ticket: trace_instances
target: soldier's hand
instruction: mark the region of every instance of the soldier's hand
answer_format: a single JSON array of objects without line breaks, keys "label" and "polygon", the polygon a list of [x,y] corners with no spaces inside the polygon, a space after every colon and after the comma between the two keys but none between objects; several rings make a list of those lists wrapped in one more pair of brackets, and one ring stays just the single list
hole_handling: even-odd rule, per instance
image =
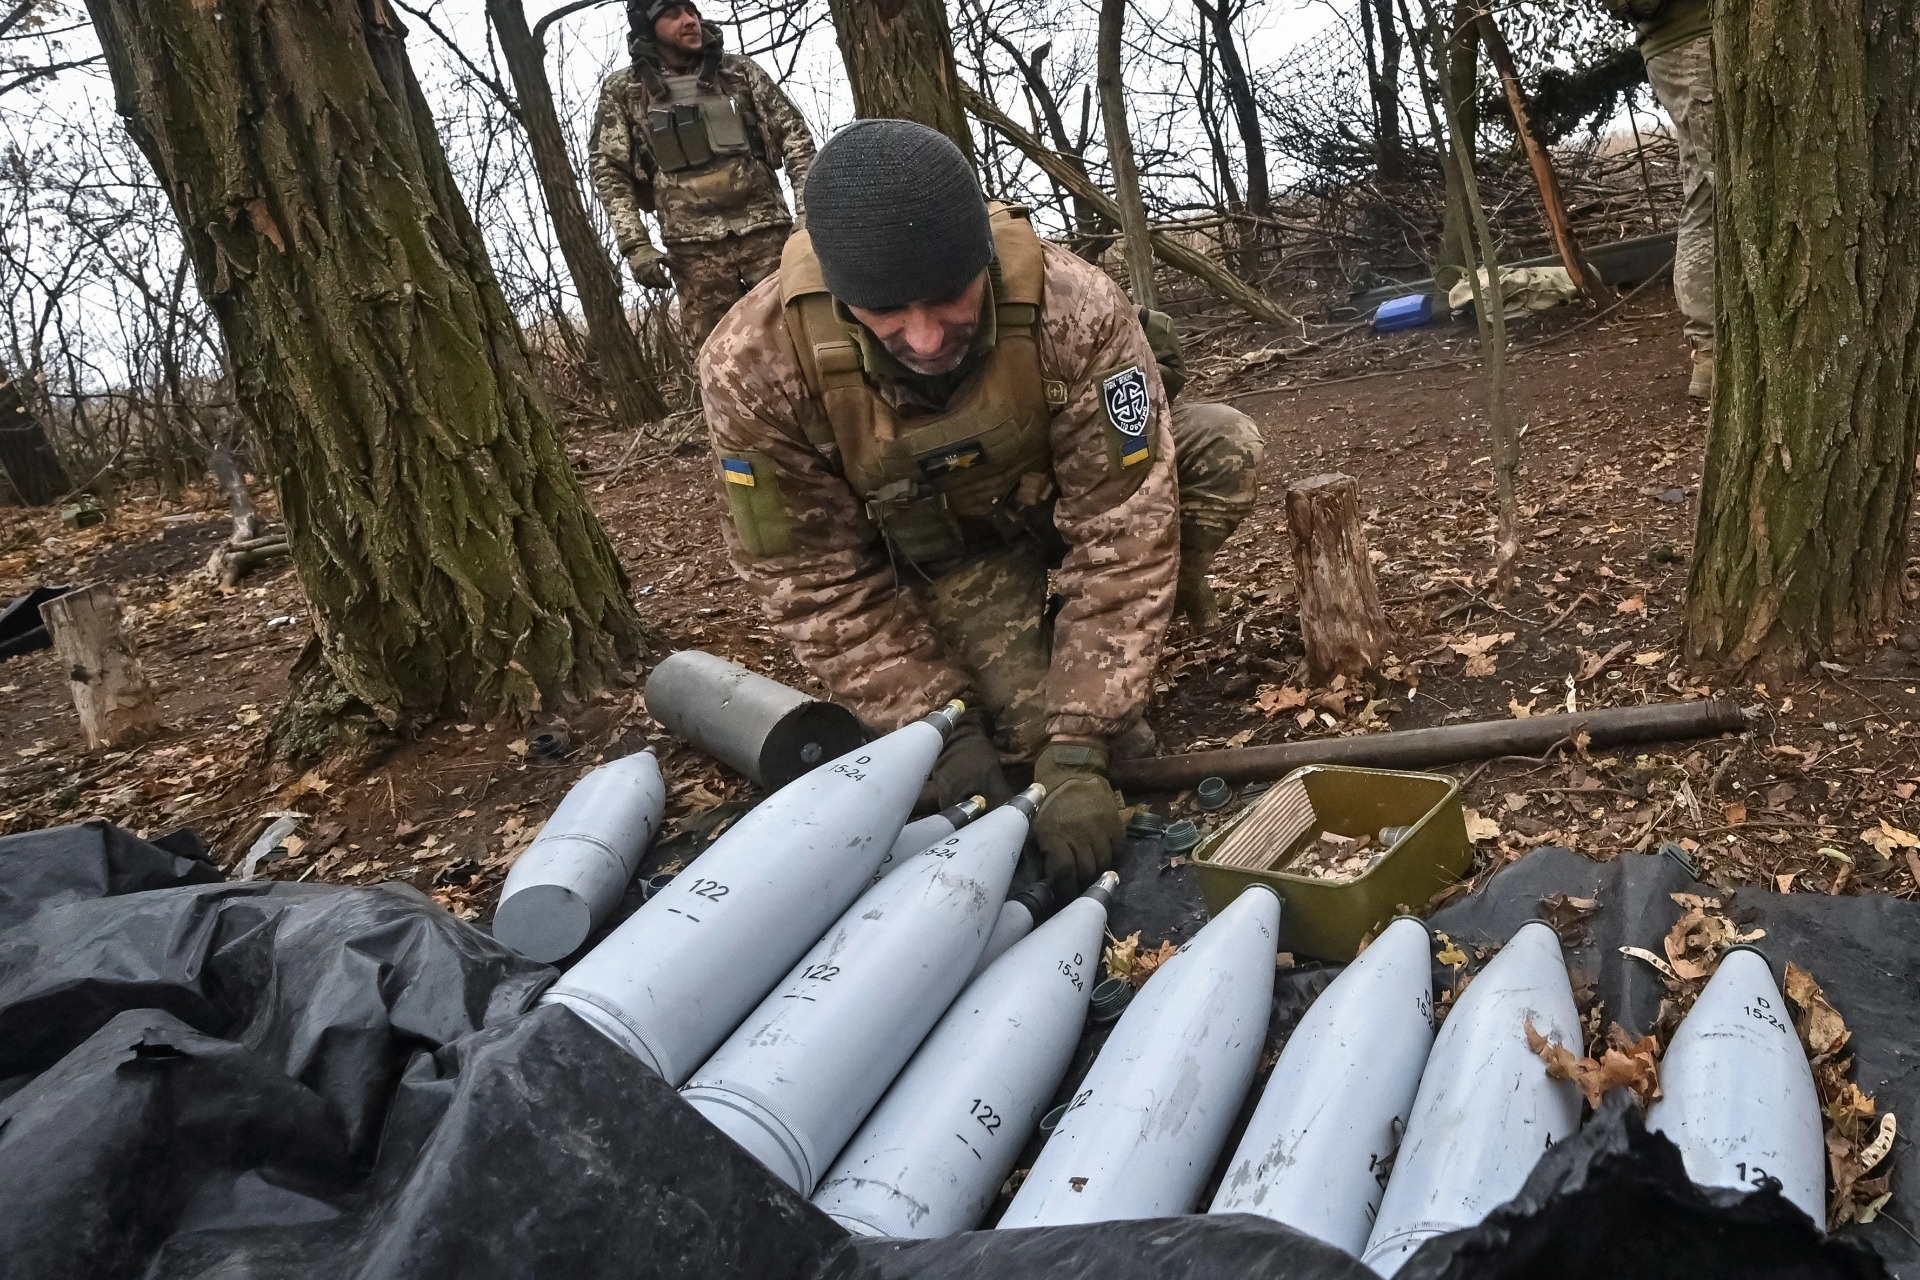
[{"label": "soldier's hand", "polygon": [[1032,826],[1042,852],[1047,882],[1063,900],[1087,886],[1109,867],[1124,838],[1119,799],[1105,776],[1108,755],[1103,747],[1056,740],[1042,752],[1035,764],[1034,779],[1048,790]]},{"label": "soldier's hand", "polygon": [[920,794],[915,811],[930,812],[944,809],[976,795],[983,796],[990,806],[996,807],[1011,798],[1013,792],[1003,773],[998,752],[987,733],[984,717],[979,711],[968,711],[960,720],[947,742]]},{"label": "soldier's hand", "polygon": [[626,258],[630,271],[637,283],[644,287],[659,290],[668,290],[672,288],[672,281],[665,267],[665,255],[650,244],[637,249]]}]

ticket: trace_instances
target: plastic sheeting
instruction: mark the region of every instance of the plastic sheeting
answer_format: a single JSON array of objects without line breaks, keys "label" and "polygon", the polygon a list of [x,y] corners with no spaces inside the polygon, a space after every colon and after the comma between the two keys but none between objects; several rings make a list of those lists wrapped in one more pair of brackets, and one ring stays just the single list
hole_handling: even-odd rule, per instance
[{"label": "plastic sheeting", "polygon": [[[1357,1280],[1370,1274],[1353,1259],[1261,1218],[1207,1217],[968,1235],[930,1242],[854,1241],[712,1129],[646,1070],[561,1008],[526,1012],[555,972],[517,957],[410,889],[209,883],[206,864],[97,824],[0,839],[0,1272],[35,1277],[257,1278],[728,1277],[806,1280],[1112,1280],[1239,1275],[1286,1280]],[[1673,1147],[1623,1114],[1606,1114],[1544,1161],[1520,1198],[1478,1228],[1430,1242],[1404,1276],[1628,1275],[1865,1277],[1882,1273],[1855,1239],[1892,1249],[1899,1237],[1875,1227],[1826,1242],[1778,1197],[1699,1191],[1684,1181]],[[1911,1102],[1920,906],[1885,899],[1754,896],[1740,899],[1790,957],[1812,970],[1854,1028],[1863,1084],[1896,1111]],[[1632,969],[1605,970],[1604,954],[1621,940],[1655,944],[1673,915],[1664,894],[1689,883],[1645,857],[1601,865],[1551,850],[1514,866],[1441,915],[1456,938],[1498,941],[1550,891],[1602,897],[1587,950],[1611,1009],[1632,1007]],[[1183,873],[1171,872],[1133,902],[1136,926],[1184,935],[1194,923]],[[1276,990],[1276,1025],[1285,1032],[1329,976],[1325,969],[1292,971]]]}]

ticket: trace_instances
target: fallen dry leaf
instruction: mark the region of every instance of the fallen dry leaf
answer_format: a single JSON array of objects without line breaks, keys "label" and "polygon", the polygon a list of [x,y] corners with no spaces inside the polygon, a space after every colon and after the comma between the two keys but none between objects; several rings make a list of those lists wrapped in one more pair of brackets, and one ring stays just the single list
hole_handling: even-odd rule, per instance
[{"label": "fallen dry leaf", "polygon": [[1518,719],[1530,718],[1534,712],[1534,706],[1536,699],[1531,698],[1524,704],[1520,703],[1516,696],[1509,699],[1509,710],[1513,718]]},{"label": "fallen dry leaf", "polygon": [[1616,612],[1622,614],[1640,613],[1645,611],[1645,601],[1644,596],[1636,595],[1620,602],[1616,607]]},{"label": "fallen dry leaf", "polygon": [[1137,930],[1124,939],[1114,939],[1109,934],[1109,943],[1103,954],[1107,976],[1124,980],[1137,989],[1163,964],[1177,954],[1178,949],[1171,941],[1165,941],[1155,950],[1146,950],[1141,947],[1140,934]]},{"label": "fallen dry leaf", "polygon": [[1663,941],[1666,955],[1677,977],[1687,981],[1706,978],[1713,972],[1725,951],[1735,945],[1756,941],[1766,935],[1763,929],[1743,934],[1722,911],[1721,899],[1675,892],[1670,898],[1683,907],[1683,912]]},{"label": "fallen dry leaf", "polygon": [[1647,667],[1656,665],[1667,657],[1666,652],[1657,650],[1635,654],[1634,661],[1637,666]]},{"label": "fallen dry leaf", "polygon": [[1845,1047],[1851,1035],[1842,1017],[1827,1000],[1820,986],[1807,971],[1789,961],[1785,971],[1785,995],[1801,1011],[1795,1022],[1809,1055],[1815,1059],[1830,1057]]},{"label": "fallen dry leaf", "polygon": [[1256,696],[1255,705],[1265,716],[1272,717],[1284,711],[1306,706],[1308,696],[1305,691],[1291,686],[1263,686]]},{"label": "fallen dry leaf", "polygon": [[1622,642],[1615,645],[1604,654],[1598,656],[1587,654],[1585,650],[1580,651],[1583,655],[1583,660],[1575,679],[1582,684],[1588,682],[1599,676],[1609,666],[1631,648],[1631,642]]},{"label": "fallen dry leaf", "polygon": [[1545,1063],[1549,1077],[1556,1080],[1571,1081],[1576,1080],[1578,1075],[1578,1059],[1573,1052],[1542,1034],[1534,1027],[1531,1017],[1526,1017],[1524,1024],[1525,1033],[1529,1049]]},{"label": "fallen dry leaf", "polygon": [[1605,1094],[1616,1088],[1628,1088],[1643,1107],[1661,1098],[1658,1070],[1658,1041],[1651,1035],[1634,1040],[1616,1023],[1609,1028],[1608,1045],[1599,1059],[1575,1056],[1572,1052],[1537,1032],[1529,1018],[1524,1025],[1529,1048],[1544,1061],[1549,1078],[1575,1082],[1589,1106],[1598,1107]]},{"label": "fallen dry leaf", "polygon": [[1726,805],[1723,810],[1725,822],[1731,826],[1738,826],[1744,824],[1748,818],[1748,811],[1745,805],[1735,803]]},{"label": "fallen dry leaf", "polygon": [[1501,834],[1501,828],[1498,822],[1492,818],[1484,817],[1474,810],[1467,809],[1463,811],[1467,836],[1470,840],[1477,843],[1482,841],[1497,840]]},{"label": "fallen dry leaf", "polygon": [[1859,838],[1874,849],[1884,859],[1891,859],[1898,850],[1920,849],[1920,837],[1909,831],[1891,825],[1882,817],[1874,827],[1861,832]]}]

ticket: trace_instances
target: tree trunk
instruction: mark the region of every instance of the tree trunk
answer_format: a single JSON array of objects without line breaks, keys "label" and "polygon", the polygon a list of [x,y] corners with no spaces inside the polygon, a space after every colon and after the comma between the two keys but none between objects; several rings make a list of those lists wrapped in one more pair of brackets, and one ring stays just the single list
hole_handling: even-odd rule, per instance
[{"label": "tree trunk", "polygon": [[856,115],[863,118],[894,118],[914,121],[943,132],[972,163],[974,151],[953,56],[951,30],[943,0],[828,0],[833,24],[851,85]]},{"label": "tree trunk", "polygon": [[1839,7],[1803,0],[1716,6],[1718,375],[1686,609],[1685,644],[1692,658],[1779,670],[1869,644],[1893,628],[1898,615],[1920,414],[1920,45],[1909,0],[1875,0]]},{"label": "tree trunk", "polygon": [[1401,124],[1400,80],[1402,60],[1402,42],[1393,11],[1395,0],[1363,0],[1363,4],[1372,4],[1379,26],[1380,53],[1376,103],[1379,114],[1378,133],[1378,166],[1382,181],[1399,181],[1406,177],[1406,156]]},{"label": "tree trunk", "polygon": [[1097,57],[1097,88],[1123,238],[1133,302],[1149,309],[1157,307],[1151,230],[1141,192],[1126,109],[1121,72],[1121,46],[1127,0],[1102,0],[1099,18]]},{"label": "tree trunk", "polygon": [[1218,0],[1218,4],[1210,4],[1205,0],[1194,0],[1208,21],[1218,50],[1223,81],[1234,111],[1236,126],[1241,139],[1247,172],[1246,199],[1248,211],[1257,218],[1271,213],[1270,185],[1263,137],[1249,77],[1241,58],[1232,24],[1234,13],[1230,0]]},{"label": "tree trunk", "polygon": [[1309,671],[1316,681],[1324,682],[1339,674],[1355,679],[1375,666],[1384,652],[1391,631],[1380,603],[1359,508],[1357,485],[1352,478],[1338,473],[1315,476],[1287,489],[1285,497],[1286,516],[1292,536],[1301,633]]},{"label": "tree trunk", "polygon": [[167,190],[194,264],[199,289],[220,322],[238,398],[264,446],[325,661],[343,688],[395,727],[452,713],[514,714],[602,688],[641,647],[621,568],[579,488],[478,233],[453,180],[385,0],[255,0],[242,6],[194,0],[88,0],[124,118]]},{"label": "tree trunk", "polygon": [[1468,202],[1461,182],[1464,173],[1470,173],[1477,160],[1479,31],[1472,0],[1456,0],[1446,29],[1436,32],[1440,51],[1436,59],[1444,95],[1457,105],[1459,142],[1465,146],[1466,170],[1447,169],[1445,180],[1449,188],[1435,278],[1443,287],[1451,287],[1467,269],[1474,256],[1469,245],[1473,233],[1467,213]]},{"label": "tree trunk", "polygon": [[159,726],[152,695],[137,655],[123,633],[121,612],[111,585],[98,584],[65,594],[40,606],[40,613],[57,654],[68,675],[72,696],[89,748],[119,745],[147,736]]},{"label": "tree trunk", "polygon": [[620,282],[586,212],[560,124],[544,62],[544,43],[529,29],[522,0],[488,0],[486,5],[518,100],[517,118],[525,130],[556,239],[583,309],[589,340],[603,389],[627,426],[634,428],[665,415],[667,408],[650,375],[623,308]]},{"label": "tree trunk", "polygon": [[15,383],[10,378],[0,378],[0,471],[22,505],[41,506],[54,502],[70,490],[71,483],[42,425],[29,411]]}]

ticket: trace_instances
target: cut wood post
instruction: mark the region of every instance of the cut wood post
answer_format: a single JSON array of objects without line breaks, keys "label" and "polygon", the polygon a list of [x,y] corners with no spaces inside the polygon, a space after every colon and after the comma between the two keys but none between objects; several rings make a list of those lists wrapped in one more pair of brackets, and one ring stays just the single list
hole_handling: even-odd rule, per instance
[{"label": "cut wood post", "polygon": [[1356,482],[1346,475],[1335,473],[1311,477],[1288,489],[1284,502],[1293,539],[1301,630],[1309,671],[1317,682],[1339,675],[1358,677],[1375,666],[1384,651],[1390,630],[1379,600],[1360,515]]},{"label": "cut wood post", "polygon": [[39,607],[58,657],[68,672],[72,695],[90,748],[118,745],[144,736],[159,728],[151,691],[132,645],[123,632],[117,599],[111,585],[98,584],[68,593]]}]

